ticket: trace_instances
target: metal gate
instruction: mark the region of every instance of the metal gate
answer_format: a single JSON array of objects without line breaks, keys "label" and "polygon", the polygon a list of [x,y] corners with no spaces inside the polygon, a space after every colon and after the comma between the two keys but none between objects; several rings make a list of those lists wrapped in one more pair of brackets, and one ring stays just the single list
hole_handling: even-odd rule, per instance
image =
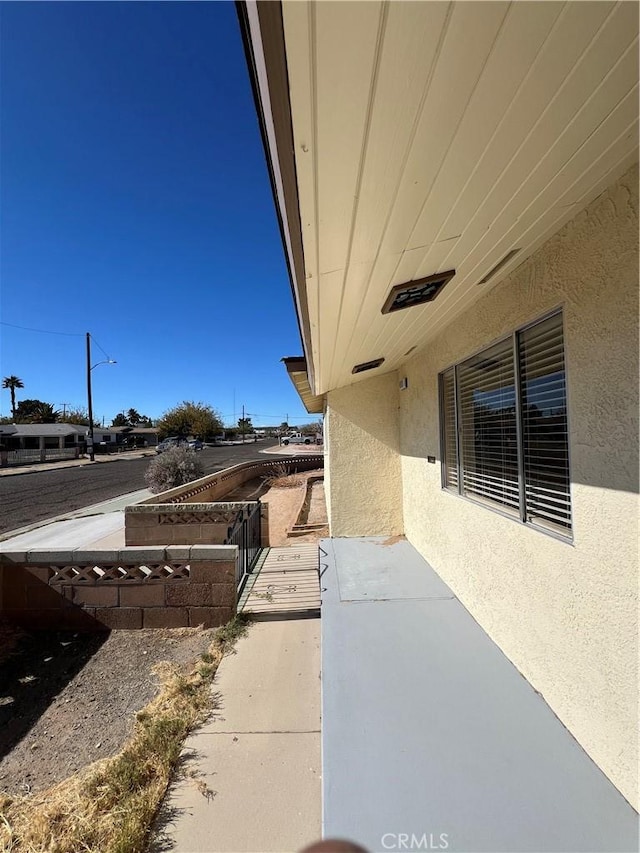
[{"label": "metal gate", "polygon": [[259,500],[254,503],[247,504],[240,510],[233,523],[228,529],[227,538],[223,544],[238,545],[238,560],[236,568],[236,582],[239,590],[241,589],[256,563],[261,550],[261,504]]}]

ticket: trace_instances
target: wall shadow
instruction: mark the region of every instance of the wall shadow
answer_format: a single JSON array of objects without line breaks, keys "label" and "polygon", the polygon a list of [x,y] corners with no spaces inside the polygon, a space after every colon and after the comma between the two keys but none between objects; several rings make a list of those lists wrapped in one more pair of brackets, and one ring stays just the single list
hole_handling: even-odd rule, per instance
[{"label": "wall shadow", "polygon": [[50,705],[52,701],[81,670],[107,639],[109,632],[81,633],[57,630],[33,631],[3,627],[0,631],[0,761],[26,735]]}]

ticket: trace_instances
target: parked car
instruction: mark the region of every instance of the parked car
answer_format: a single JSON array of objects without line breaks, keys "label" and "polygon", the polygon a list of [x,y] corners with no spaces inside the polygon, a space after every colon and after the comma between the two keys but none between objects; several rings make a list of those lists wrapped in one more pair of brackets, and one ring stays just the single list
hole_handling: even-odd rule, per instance
[{"label": "parked car", "polygon": [[204,445],[202,441],[198,439],[192,439],[187,442],[189,448],[195,451],[199,451],[203,450]]},{"label": "parked car", "polygon": [[285,446],[292,444],[303,444],[308,445],[312,443],[313,439],[311,436],[300,434],[302,433],[294,433],[289,435],[281,437],[281,444]]},{"label": "parked car", "polygon": [[188,443],[185,438],[174,436],[172,437],[168,437],[159,443],[156,447],[156,453],[161,453],[173,447],[185,445]]}]

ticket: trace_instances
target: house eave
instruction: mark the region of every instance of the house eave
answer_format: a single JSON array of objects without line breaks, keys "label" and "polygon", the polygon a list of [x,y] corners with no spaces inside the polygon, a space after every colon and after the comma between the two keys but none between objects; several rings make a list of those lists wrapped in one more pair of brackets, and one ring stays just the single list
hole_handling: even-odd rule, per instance
[{"label": "house eave", "polygon": [[310,381],[306,359],[303,357],[299,356],[297,357],[287,357],[282,359],[291,380],[305,407],[306,411],[312,414],[322,414],[324,411],[325,395],[317,395],[313,392]]}]

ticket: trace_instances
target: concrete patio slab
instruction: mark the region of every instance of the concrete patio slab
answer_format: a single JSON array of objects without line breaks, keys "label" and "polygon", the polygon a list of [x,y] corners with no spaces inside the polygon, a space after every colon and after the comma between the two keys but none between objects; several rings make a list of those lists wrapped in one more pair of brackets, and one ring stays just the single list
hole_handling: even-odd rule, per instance
[{"label": "concrete patio slab", "polygon": [[[320,837],[320,701],[319,620],[291,620],[251,625],[248,635],[237,643],[236,653],[223,659],[212,690],[220,703],[220,714],[188,739],[184,753],[185,763],[181,777],[172,784],[160,814],[150,851],[174,850],[178,853],[248,853],[298,850]],[[199,787],[186,775],[191,772],[198,773]]]},{"label": "concrete patio slab", "polygon": [[[451,591],[435,572],[425,572],[423,559],[407,541],[388,540],[382,539],[369,541],[344,539],[341,543],[340,560],[337,566],[340,601],[359,601],[417,599],[450,599],[454,597]],[[399,562],[402,566],[402,572],[397,572]]]},{"label": "concrete patio slab", "polygon": [[407,560],[407,542],[386,546],[383,565],[375,559],[369,564],[371,588],[384,592],[383,600],[340,598],[344,592],[361,594],[368,559],[384,539],[321,541],[323,729],[323,835],[352,838],[371,851],[437,849],[453,851],[636,851],[639,847],[637,814],[578,744],[546,704],[453,595],[409,598],[419,560],[423,577],[419,590],[442,592],[442,581],[418,554]]}]

